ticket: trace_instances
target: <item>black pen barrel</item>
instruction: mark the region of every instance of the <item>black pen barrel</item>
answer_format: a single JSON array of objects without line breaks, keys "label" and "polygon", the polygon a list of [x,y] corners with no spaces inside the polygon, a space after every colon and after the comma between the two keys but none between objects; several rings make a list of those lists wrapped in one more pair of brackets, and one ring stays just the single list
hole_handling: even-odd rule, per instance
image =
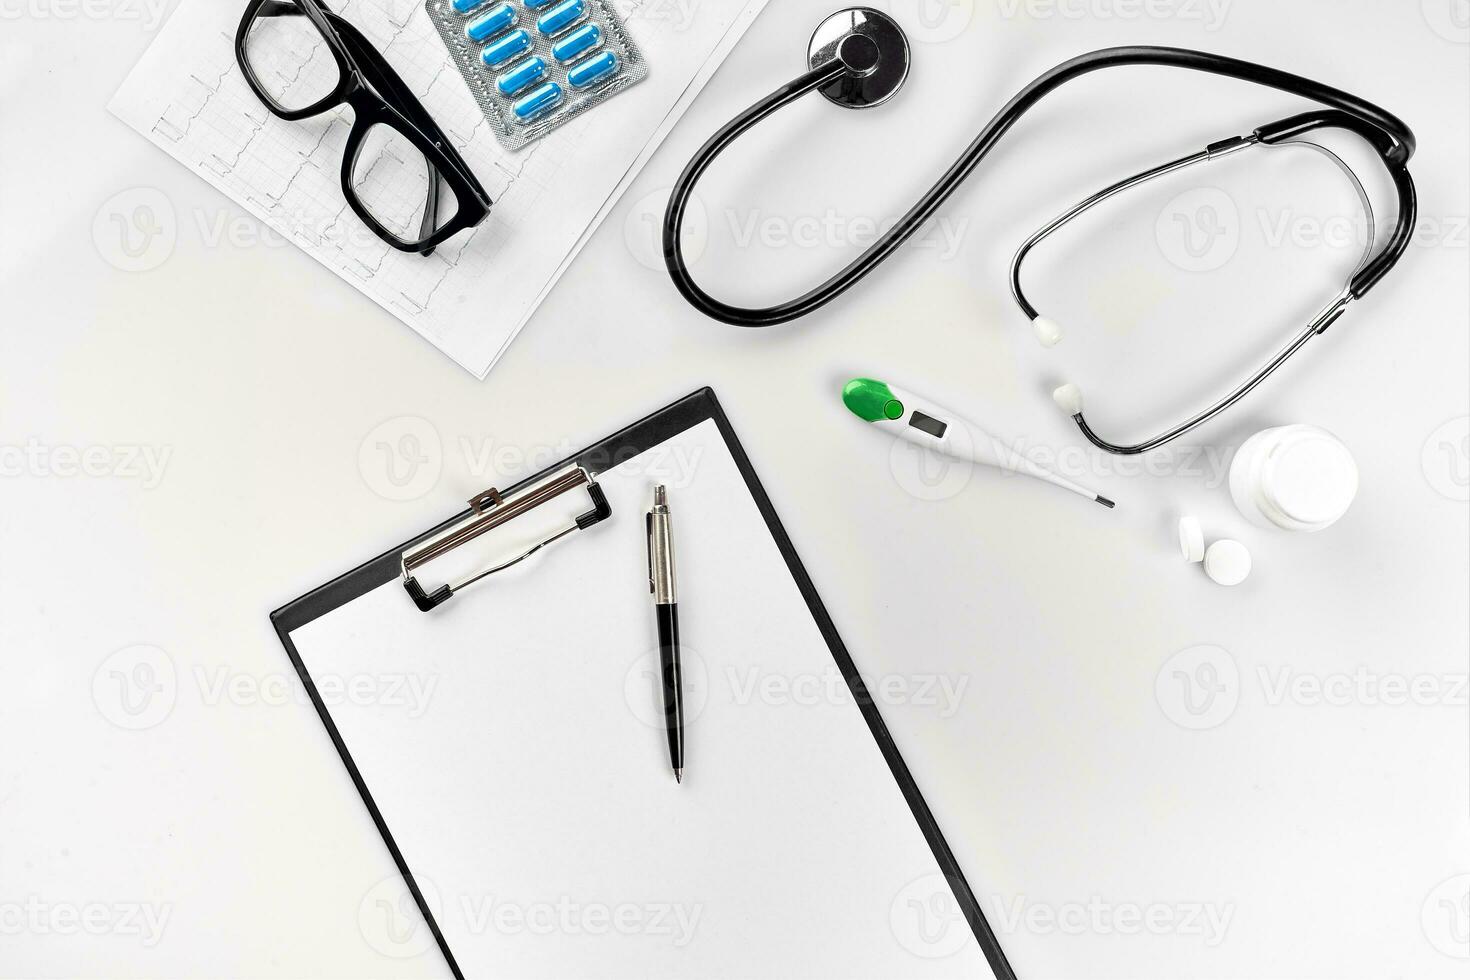
[{"label": "black pen barrel", "polygon": [[684,726],[682,696],[682,672],[679,653],[679,637],[677,603],[656,604],[657,623],[665,721],[672,768],[680,774],[684,766]]}]

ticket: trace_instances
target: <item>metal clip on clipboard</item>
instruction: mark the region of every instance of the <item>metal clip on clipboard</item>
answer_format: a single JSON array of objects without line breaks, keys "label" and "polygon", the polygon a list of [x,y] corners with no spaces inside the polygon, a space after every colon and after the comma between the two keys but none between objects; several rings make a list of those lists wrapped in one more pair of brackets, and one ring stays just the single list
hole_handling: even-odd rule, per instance
[{"label": "metal clip on clipboard", "polygon": [[[506,494],[492,488],[470,499],[470,514],[402,556],[403,581],[405,589],[421,611],[427,612],[446,601],[459,590],[490,575],[515,565],[546,546],[575,531],[592,526],[611,516],[611,508],[601,488],[585,468],[572,464],[552,473],[544,479]],[[479,570],[427,592],[414,576],[415,570],[480,536],[565,493],[586,487],[594,508],[575,518],[571,524],[554,532],[530,548],[509,559]]]}]

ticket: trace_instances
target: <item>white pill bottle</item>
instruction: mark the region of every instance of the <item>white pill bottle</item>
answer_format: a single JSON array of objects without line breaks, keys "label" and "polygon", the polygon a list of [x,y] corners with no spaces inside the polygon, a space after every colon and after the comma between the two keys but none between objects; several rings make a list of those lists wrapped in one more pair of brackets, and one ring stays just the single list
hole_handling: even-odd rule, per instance
[{"label": "white pill bottle", "polygon": [[1332,434],[1316,426],[1294,424],[1261,430],[1245,441],[1232,460],[1229,476],[1230,491],[1239,513],[1258,526],[1313,532],[1329,527],[1344,515],[1356,496],[1359,480],[1357,465],[1348,449]]}]

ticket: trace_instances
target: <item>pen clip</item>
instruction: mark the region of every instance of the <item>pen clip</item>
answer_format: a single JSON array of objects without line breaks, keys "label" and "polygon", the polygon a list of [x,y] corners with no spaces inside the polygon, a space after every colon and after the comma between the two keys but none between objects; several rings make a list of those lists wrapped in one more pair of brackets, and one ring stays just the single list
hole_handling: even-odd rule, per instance
[{"label": "pen clip", "polygon": [[655,589],[653,567],[653,530],[652,526],[653,514],[651,510],[645,513],[646,547],[646,553],[648,569],[648,576],[649,594],[654,593]]}]

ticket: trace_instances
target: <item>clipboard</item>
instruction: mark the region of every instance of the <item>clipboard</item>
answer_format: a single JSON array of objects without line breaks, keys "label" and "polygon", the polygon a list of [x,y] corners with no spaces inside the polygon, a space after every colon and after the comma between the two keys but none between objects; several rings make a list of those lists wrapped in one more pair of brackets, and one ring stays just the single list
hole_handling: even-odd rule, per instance
[{"label": "clipboard", "polygon": [[[713,391],[705,387],[507,489],[477,495],[466,510],[271,613],[272,623],[389,852],[416,914],[453,975],[579,976],[810,975],[876,975],[1016,977]],[[840,679],[840,693],[811,710],[791,703],[720,703],[710,691],[704,727],[689,722],[686,784],[675,786],[661,752],[662,733],[625,717],[640,712],[637,690],[590,731],[538,759],[535,732],[496,727],[533,699],[527,718],[575,727],[575,717],[550,717],[566,699],[584,698],[580,718],[591,720],[616,695],[580,677],[616,678],[597,642],[568,647],[534,639],[599,614],[598,601],[622,618],[646,555],[633,541],[644,522],[638,466],[666,461],[682,446],[698,458],[699,478],[674,487],[686,645],[701,647],[699,607],[711,613],[703,625],[783,630],[729,649],[760,658],[783,637],[809,628],[816,657]],[[336,663],[365,667],[375,657],[384,664],[432,660],[451,676],[449,702],[428,724],[411,725],[382,708],[328,705],[317,682]],[[563,910],[572,905],[584,919],[536,937],[472,910],[476,894],[526,917],[552,900],[539,890],[543,874]],[[649,893],[682,883],[702,925],[677,949],[653,928]],[[729,608],[746,599],[697,591],[701,570],[740,565],[748,551],[765,563],[735,569],[761,593],[761,618]],[[609,873],[576,862],[616,862],[631,881],[624,893],[586,898],[585,890]],[[937,901],[952,924],[939,942],[906,924],[909,913],[932,914]],[[424,585],[429,566],[473,546],[488,550],[461,558],[458,578]],[[552,615],[531,612],[538,583],[556,578],[565,590]],[[651,639],[652,611],[645,595],[614,635],[619,644],[643,617]],[[646,928],[616,934],[606,921],[631,909]],[[496,643],[518,614],[528,616],[519,645]],[[716,532],[704,555],[687,540],[700,523]],[[542,834],[553,834],[539,863],[518,856]],[[579,770],[577,777],[545,779],[545,759]],[[783,764],[789,747],[811,774],[793,776]],[[532,810],[561,795],[555,808],[523,818],[516,793]],[[714,497],[722,510],[702,515],[689,503]],[[493,538],[526,521],[517,543]],[[779,727],[788,738],[754,758]],[[594,550],[616,570],[586,567]],[[767,784],[781,782],[778,798],[759,799]],[[775,650],[772,663],[797,660]],[[700,834],[700,820],[722,830]],[[842,741],[822,744],[838,728]]]}]

